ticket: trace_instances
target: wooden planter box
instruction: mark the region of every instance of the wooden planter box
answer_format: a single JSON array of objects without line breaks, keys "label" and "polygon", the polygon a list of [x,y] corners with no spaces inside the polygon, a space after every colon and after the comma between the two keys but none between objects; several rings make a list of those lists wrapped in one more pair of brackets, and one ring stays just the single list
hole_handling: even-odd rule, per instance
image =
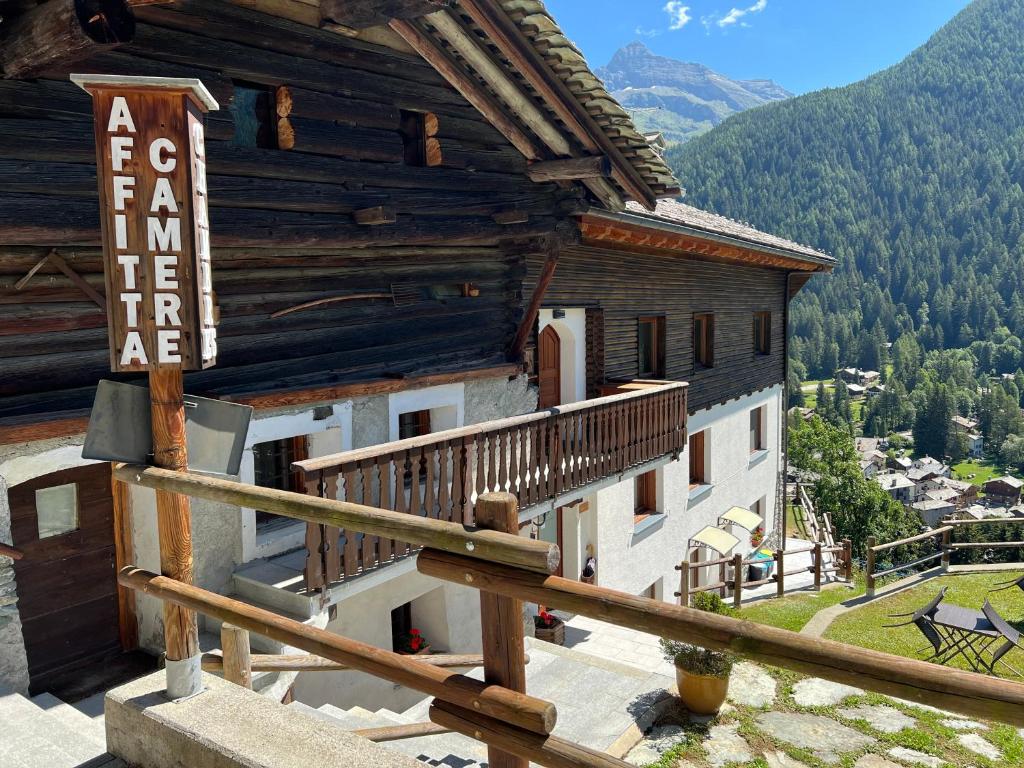
[{"label": "wooden planter box", "polygon": [[565,641],[565,623],[561,620],[557,618],[551,627],[545,627],[535,626],[535,635],[536,639],[558,645],[564,645]]}]

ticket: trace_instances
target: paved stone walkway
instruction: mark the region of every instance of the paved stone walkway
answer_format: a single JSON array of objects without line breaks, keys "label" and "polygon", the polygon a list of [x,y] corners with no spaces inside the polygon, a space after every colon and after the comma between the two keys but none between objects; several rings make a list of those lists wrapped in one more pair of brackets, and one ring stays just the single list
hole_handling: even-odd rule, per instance
[{"label": "paved stone walkway", "polygon": [[[772,768],[808,768],[812,765],[851,765],[855,768],[948,768],[977,765],[1006,766],[1000,748],[986,737],[992,726],[925,705],[893,699],[868,698],[863,690],[817,678],[803,678],[786,687],[762,665],[744,661],[736,664],[730,681],[728,701],[717,718],[691,718],[690,730],[675,724],[653,728],[624,759],[635,766],[665,765],[665,755],[684,742],[693,745],[695,733],[701,748],[672,764],[670,768],[720,768],[751,765]],[[935,721],[957,733],[935,748],[940,754],[929,754],[899,743],[918,745],[917,735]]]}]

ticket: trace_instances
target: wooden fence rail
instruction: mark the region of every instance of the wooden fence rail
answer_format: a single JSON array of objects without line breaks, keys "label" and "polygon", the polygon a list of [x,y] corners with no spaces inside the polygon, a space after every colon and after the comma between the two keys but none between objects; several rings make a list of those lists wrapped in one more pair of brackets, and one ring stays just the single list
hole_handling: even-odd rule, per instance
[{"label": "wooden fence rail", "polygon": [[1019,726],[1024,724],[1024,684],[950,668],[787,631],[565,579],[502,566],[443,552],[425,550],[418,555],[418,571],[430,576],[570,612],[663,637],[718,650],[728,650],[752,660],[977,717],[995,719]]},{"label": "wooden fence rail", "polygon": [[[329,499],[341,499],[414,516],[462,524],[473,524],[473,500],[488,491],[512,493],[521,509],[542,504],[551,505],[592,483],[669,455],[676,457],[686,448],[686,383],[669,382],[641,390],[597,398],[529,414],[444,431],[294,463],[292,468],[304,475],[308,494]],[[396,537],[331,527],[320,532],[329,547],[341,540],[336,559],[326,565],[330,581],[340,580],[409,555],[418,543]]]},{"label": "wooden fence rail", "polygon": [[[785,577],[809,572],[814,574],[814,589],[821,589],[824,573],[836,573],[847,582],[852,582],[852,542],[848,539],[835,546],[826,546],[817,541],[813,545],[790,550],[780,550],[775,552],[773,561],[756,558],[744,558],[739,554],[707,561],[696,562],[684,561],[674,568],[680,572],[680,590],[674,593],[681,605],[688,606],[691,595],[703,592],[718,591],[724,598],[726,589],[732,589],[733,606],[737,608],[741,607],[744,590],[772,583],[777,584],[777,597],[785,594]],[[748,566],[773,562],[776,570],[771,576],[757,580],[746,579]],[[697,574],[701,568],[715,567],[721,568],[719,581],[696,586]],[[812,565],[788,570],[785,569],[785,558],[792,555],[812,553]],[[728,578],[724,569],[726,565],[732,566],[732,577]],[[832,565],[826,565],[826,554],[831,555]],[[836,559],[836,555],[842,553],[842,559]]]}]

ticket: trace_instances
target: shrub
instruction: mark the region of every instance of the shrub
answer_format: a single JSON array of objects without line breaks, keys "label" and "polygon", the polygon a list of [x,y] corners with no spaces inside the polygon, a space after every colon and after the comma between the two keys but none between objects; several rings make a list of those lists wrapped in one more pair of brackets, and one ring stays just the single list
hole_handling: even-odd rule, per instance
[{"label": "shrub", "polygon": [[[660,644],[664,657],[682,669],[692,674],[719,677],[727,677],[730,673],[735,660],[732,654],[707,649],[678,641],[661,638]],[[723,615],[728,615],[733,613],[716,592],[701,592],[693,595],[693,608],[706,612]]]}]

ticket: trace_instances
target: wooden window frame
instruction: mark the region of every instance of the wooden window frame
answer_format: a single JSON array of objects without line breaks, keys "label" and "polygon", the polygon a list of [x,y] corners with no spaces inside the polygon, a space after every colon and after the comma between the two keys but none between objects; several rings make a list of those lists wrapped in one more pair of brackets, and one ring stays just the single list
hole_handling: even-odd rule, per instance
[{"label": "wooden window frame", "polygon": [[753,313],[752,324],[752,332],[753,350],[755,357],[761,357],[771,355],[771,311],[757,311]]},{"label": "wooden window frame", "polygon": [[708,484],[707,477],[707,448],[706,437],[707,429],[690,434],[688,439],[689,461],[689,490]]},{"label": "wooden window frame", "polygon": [[763,405],[750,410],[750,425],[749,430],[750,454],[754,454],[761,451],[766,450],[765,421],[765,406]]},{"label": "wooden window frame", "polygon": [[[714,368],[714,324],[714,314],[709,312],[698,312],[693,314],[693,345],[694,367],[697,370]],[[703,327],[703,334],[698,332],[699,325]]]},{"label": "wooden window frame", "polygon": [[659,513],[657,502],[657,470],[652,470],[648,472],[639,474],[634,477],[634,526],[655,515]]},{"label": "wooden window frame", "polygon": [[[666,357],[665,353],[666,319],[664,315],[638,316],[637,323],[637,374],[640,379],[666,379]],[[652,348],[652,365],[649,370],[645,370],[640,352],[641,348],[640,340],[642,330],[645,325],[652,326],[651,338]]]},{"label": "wooden window frame", "polygon": [[[432,430],[430,414],[430,409],[423,409],[415,411],[400,412],[398,417],[399,433],[399,440],[430,434]],[[415,434],[402,434],[403,417],[412,416],[415,421]],[[412,486],[413,470],[411,466],[403,472],[404,487],[408,489]],[[418,475],[422,485],[428,459],[426,455],[420,457]]]},{"label": "wooden window frame", "polygon": [[[254,451],[259,446],[290,441],[291,462],[304,460],[308,458],[308,435],[296,435],[296,436],[273,439],[260,442],[253,446]],[[289,518],[271,513],[267,513],[256,509],[256,524],[258,533],[266,533],[296,522],[293,518]],[[287,474],[287,488],[281,489],[301,493],[305,493],[305,479],[302,472],[290,471]],[[253,484],[259,487],[278,488],[274,485],[259,485],[258,468],[254,462],[253,475]]]}]

